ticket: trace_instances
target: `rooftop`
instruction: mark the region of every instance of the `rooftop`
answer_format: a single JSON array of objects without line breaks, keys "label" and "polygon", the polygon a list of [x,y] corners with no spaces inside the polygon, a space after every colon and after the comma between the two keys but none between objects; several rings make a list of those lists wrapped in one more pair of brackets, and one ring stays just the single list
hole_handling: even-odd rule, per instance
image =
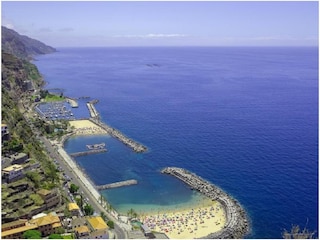
[{"label": "rooftop", "polygon": [[72,202],[73,203],[69,203],[68,206],[69,211],[75,210],[79,210],[80,209],[78,205],[77,204]]},{"label": "rooftop", "polygon": [[4,172],[18,171],[23,169],[23,167],[22,166],[18,164],[13,164],[15,165],[12,165],[8,167],[3,169]]},{"label": "rooftop", "polygon": [[99,216],[95,217],[88,218],[89,225],[90,224],[94,230],[107,229],[108,227],[104,220]]}]

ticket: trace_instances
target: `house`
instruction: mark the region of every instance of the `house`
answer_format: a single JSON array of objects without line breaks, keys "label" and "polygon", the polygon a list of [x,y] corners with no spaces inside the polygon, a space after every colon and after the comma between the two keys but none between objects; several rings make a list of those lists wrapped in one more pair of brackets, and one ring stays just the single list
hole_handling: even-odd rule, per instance
[{"label": "house", "polygon": [[23,239],[23,233],[28,230],[37,230],[41,232],[43,238],[51,234],[56,233],[58,232],[61,226],[60,218],[56,215],[51,213],[47,215],[33,219],[29,221],[21,219],[8,223],[6,223],[2,225],[2,229],[1,238],[6,239]]},{"label": "house", "polygon": [[1,133],[2,141],[6,141],[10,140],[9,128],[8,128],[7,124],[2,123],[1,126],[2,133],[1,131]]},{"label": "house", "polygon": [[85,218],[83,217],[73,217],[71,221],[70,219],[70,223],[72,230],[76,231],[75,230],[75,229],[82,226],[86,226],[87,224],[87,222]]},{"label": "house", "polygon": [[88,223],[88,225],[91,231],[90,236],[91,239],[108,239],[109,237],[108,228],[109,230],[109,228],[105,222],[100,216],[95,216],[97,217],[91,217],[87,219]]},{"label": "house", "polygon": [[23,90],[26,91],[33,91],[34,89],[34,87],[32,81],[28,80],[25,80],[23,83]]},{"label": "house", "polygon": [[1,232],[6,231],[17,228],[22,227],[26,225],[27,221],[26,219],[19,219],[17,220],[12,222],[6,223],[1,224]]},{"label": "house", "polygon": [[1,238],[4,239],[23,239],[23,233],[28,230],[37,230],[38,226],[35,224],[31,224],[25,223],[25,225],[10,229],[11,230],[2,231],[1,234]]},{"label": "house", "polygon": [[2,172],[2,176],[4,180],[8,183],[10,183],[14,181],[16,181],[24,177],[23,168],[22,166],[18,164],[15,164],[3,169]]},{"label": "house", "polygon": [[41,232],[43,238],[44,237],[54,233],[57,233],[58,231],[61,227],[62,226],[60,220],[58,216],[54,214],[48,214],[48,215],[34,219],[33,219],[29,221],[31,224],[35,224],[39,227],[36,228]]},{"label": "house", "polygon": [[15,164],[23,164],[27,161],[29,157],[28,154],[24,153],[16,153],[10,156],[12,160],[12,162],[10,163]]},{"label": "house", "polygon": [[45,205],[46,203],[46,208],[49,209],[56,205],[60,203],[60,197],[55,189],[51,190],[50,191],[45,189],[42,189],[37,192],[44,201]]},{"label": "house", "polygon": [[89,239],[90,237],[89,232],[90,234],[90,231],[88,227],[86,226],[82,226],[75,228],[75,234],[77,239]]},{"label": "house", "polygon": [[73,203],[69,203],[68,205],[68,209],[72,216],[79,216],[80,214],[80,210],[79,206],[75,203],[71,202]]}]

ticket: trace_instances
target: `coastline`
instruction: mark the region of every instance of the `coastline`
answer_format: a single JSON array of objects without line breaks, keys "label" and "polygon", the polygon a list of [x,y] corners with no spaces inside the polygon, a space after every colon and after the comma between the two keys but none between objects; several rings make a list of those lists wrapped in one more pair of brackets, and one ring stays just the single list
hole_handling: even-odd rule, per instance
[{"label": "coastline", "polygon": [[250,230],[249,222],[248,217],[244,210],[238,201],[236,200],[216,186],[212,184],[193,173],[181,168],[171,167],[167,167],[160,172],[171,175],[181,180],[187,184],[193,189],[198,191],[211,199],[220,203],[224,209],[226,214],[226,223],[222,230],[212,233],[211,233],[203,238],[216,238],[224,238],[222,239],[231,238],[242,238],[248,234]]},{"label": "coastline", "polygon": [[[168,237],[173,239],[182,238],[242,238],[249,233],[249,226],[246,214],[241,206],[237,201],[217,187],[198,176],[182,168],[167,167],[160,172],[172,175],[178,178],[187,184],[193,189],[199,191],[202,195],[210,200],[210,204],[206,204],[202,206],[187,207],[186,209],[166,210],[162,210],[157,213],[153,213],[147,212],[137,217],[154,231],[165,233]],[[72,121],[73,132],[63,137],[58,145],[58,151],[72,170],[73,169],[80,180],[94,198],[100,203],[100,194],[95,185],[91,182],[89,178],[68,154],[63,148],[65,142],[69,137],[74,136],[103,134],[112,135],[92,118],[88,120],[80,120]],[[110,214],[119,221],[120,214],[113,209]],[[184,226],[175,221],[178,216],[180,221],[187,224]],[[128,224],[125,228],[129,230]],[[104,208],[107,206],[100,205]]]}]

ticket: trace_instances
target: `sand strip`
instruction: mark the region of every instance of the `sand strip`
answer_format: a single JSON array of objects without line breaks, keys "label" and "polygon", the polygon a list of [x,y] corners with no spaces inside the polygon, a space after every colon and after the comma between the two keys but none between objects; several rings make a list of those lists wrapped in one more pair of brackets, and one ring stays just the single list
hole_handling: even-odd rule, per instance
[{"label": "sand strip", "polygon": [[71,127],[73,127],[74,134],[77,135],[102,135],[107,134],[107,131],[102,128],[96,124],[89,120],[76,120],[72,121],[69,121]]},{"label": "sand strip", "polygon": [[225,225],[226,221],[226,217],[224,209],[220,203],[209,199],[204,202],[200,205],[189,209],[183,209],[164,211],[163,210],[158,213],[149,214],[141,215],[139,219],[153,231],[165,233],[170,239],[183,239],[198,238],[205,237],[211,233],[221,231]]}]

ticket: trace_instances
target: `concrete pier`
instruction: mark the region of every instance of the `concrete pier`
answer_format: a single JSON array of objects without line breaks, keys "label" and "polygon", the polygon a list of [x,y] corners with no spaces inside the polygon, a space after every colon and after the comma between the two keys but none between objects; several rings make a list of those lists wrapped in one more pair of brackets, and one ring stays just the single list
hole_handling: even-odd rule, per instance
[{"label": "concrete pier", "polygon": [[72,157],[86,156],[87,155],[100,153],[105,152],[107,152],[107,149],[105,148],[101,149],[91,150],[86,151],[73,153],[69,154]]},{"label": "concrete pier", "polygon": [[147,150],[147,148],[141,144],[134,141],[123,134],[118,130],[109,126],[106,124],[100,121],[95,119],[96,118],[91,118],[90,120],[102,128],[107,131],[107,133],[116,138],[126,145],[133,149],[135,152],[139,153],[146,152]]},{"label": "concrete pier", "polygon": [[102,190],[107,189],[120,187],[125,186],[134,185],[138,183],[137,180],[125,180],[127,181],[122,181],[114,183],[108,184],[97,186],[97,190]]},{"label": "concrete pier", "polygon": [[66,98],[66,101],[70,104],[72,108],[77,108],[78,107],[78,103],[75,99],[71,98]]},{"label": "concrete pier", "polygon": [[186,170],[181,168],[171,167],[167,167],[160,172],[172,175],[178,178],[187,184],[193,189],[198,191],[208,197],[212,199],[220,202],[224,208],[226,213],[226,223],[224,227],[221,231],[211,234],[205,237],[213,239],[218,238],[229,238],[227,239],[236,238],[238,239],[243,237],[248,234],[249,230],[249,223],[248,218],[244,210],[238,201],[233,198],[218,187],[196,175]]},{"label": "concrete pier", "polygon": [[91,118],[98,119],[99,119],[99,114],[96,109],[95,110],[94,103],[92,102],[88,102],[87,105],[88,109],[90,113]]}]

